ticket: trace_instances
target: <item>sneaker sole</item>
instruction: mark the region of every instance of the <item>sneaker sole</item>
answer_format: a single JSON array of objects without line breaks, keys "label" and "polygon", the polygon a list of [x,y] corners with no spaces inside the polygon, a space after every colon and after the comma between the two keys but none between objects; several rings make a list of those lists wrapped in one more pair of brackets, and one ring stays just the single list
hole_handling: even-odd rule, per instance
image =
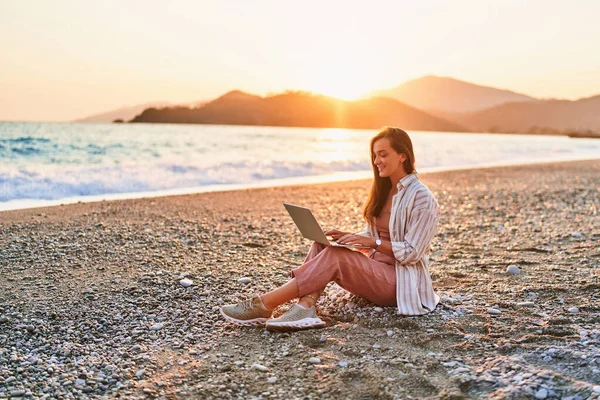
[{"label": "sneaker sole", "polygon": [[258,318],[250,320],[242,320],[236,319],[226,314],[221,310],[220,311],[221,315],[228,321],[237,325],[242,326],[257,326],[264,325],[267,321],[270,318]]},{"label": "sneaker sole", "polygon": [[303,330],[324,328],[327,324],[319,318],[306,318],[296,321],[274,322],[270,322],[266,324],[266,328],[268,331],[279,332],[285,332]]}]

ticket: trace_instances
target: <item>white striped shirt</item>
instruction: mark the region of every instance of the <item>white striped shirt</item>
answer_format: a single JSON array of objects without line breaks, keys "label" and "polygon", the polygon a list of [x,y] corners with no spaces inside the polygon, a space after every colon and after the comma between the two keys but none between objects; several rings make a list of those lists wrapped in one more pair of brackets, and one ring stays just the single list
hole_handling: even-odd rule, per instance
[{"label": "white striped shirt", "polygon": [[[428,268],[428,256],[430,244],[435,234],[439,217],[439,206],[433,195],[425,185],[419,181],[416,173],[412,173],[401,179],[397,185],[398,193],[392,197],[392,206],[389,227],[392,248],[396,262],[396,293],[398,313],[404,315],[420,315],[425,314],[433,310],[439,302],[439,296],[434,292]],[[379,237],[373,220],[361,234],[378,239]]]}]

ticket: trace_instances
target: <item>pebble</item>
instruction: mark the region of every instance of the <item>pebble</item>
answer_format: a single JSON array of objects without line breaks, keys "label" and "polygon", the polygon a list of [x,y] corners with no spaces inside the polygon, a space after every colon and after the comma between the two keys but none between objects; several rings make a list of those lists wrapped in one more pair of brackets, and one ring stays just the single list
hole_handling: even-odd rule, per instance
[{"label": "pebble", "polygon": [[83,379],[76,379],[75,384],[75,385],[80,386],[81,386],[85,385],[86,381]]},{"label": "pebble", "polygon": [[394,332],[391,330],[387,330],[386,335],[387,333],[388,338],[389,337],[393,336]]},{"label": "pebble", "polygon": [[256,363],[251,366],[251,369],[263,372],[267,372],[268,370],[268,368],[266,366]]},{"label": "pebble", "polygon": [[512,275],[519,275],[521,272],[520,268],[518,266],[514,265],[509,265],[507,268],[507,273],[511,274]]},{"label": "pebble", "polygon": [[144,376],[145,372],[145,370],[143,369],[141,369],[137,371],[136,374],[135,374],[138,379],[140,379]]},{"label": "pebble", "polygon": [[193,281],[192,280],[188,278],[183,278],[185,279],[180,280],[180,285],[186,288],[191,286],[193,285]]},{"label": "pebble", "polygon": [[517,306],[522,307],[532,307],[536,304],[534,302],[528,301],[524,301],[526,302],[521,302],[517,303]]},{"label": "pebble", "polygon": [[156,331],[161,329],[163,328],[163,324],[162,323],[158,323],[153,325],[149,328],[151,331]]},{"label": "pebble", "polygon": [[251,282],[253,280],[249,277],[243,277],[239,279],[238,278],[238,283],[247,284]]},{"label": "pebble", "polygon": [[493,308],[488,308],[487,312],[490,314],[497,315],[501,314],[501,311],[497,309]]},{"label": "pebble", "polygon": [[13,397],[21,397],[25,395],[25,390],[14,390],[10,392],[10,396]]},{"label": "pebble", "polygon": [[339,363],[338,361],[338,366],[342,368],[344,368],[348,366],[348,363],[344,361],[340,361]]},{"label": "pebble", "polygon": [[277,381],[277,377],[269,377],[267,380],[268,383],[276,383]]},{"label": "pebble", "polygon": [[535,393],[535,398],[538,399],[546,399],[548,395],[548,391],[544,388],[543,388],[539,390]]},{"label": "pebble", "polygon": [[595,386],[593,387],[593,391],[596,393],[600,393],[600,384],[599,386]]},{"label": "pebble", "polygon": [[319,358],[315,357],[311,357],[308,361],[310,362],[308,363],[315,364],[320,364],[321,362],[321,360]]},{"label": "pebble", "polygon": [[374,310],[377,313],[382,313],[384,311],[383,308],[379,307],[375,307]]},{"label": "pebble", "polygon": [[458,365],[458,362],[456,361],[452,361],[448,362],[442,362],[442,365],[448,367],[454,367]]},{"label": "pebble", "polygon": [[574,307],[570,308],[568,310],[569,313],[579,313],[580,310],[578,309],[580,308]]},{"label": "pebble", "polygon": [[320,338],[320,342],[322,342],[322,343],[327,341],[327,337],[324,335],[323,334]]},{"label": "pebble", "polygon": [[575,238],[583,238],[586,236],[581,233],[577,231],[575,231],[571,233],[571,236]]}]

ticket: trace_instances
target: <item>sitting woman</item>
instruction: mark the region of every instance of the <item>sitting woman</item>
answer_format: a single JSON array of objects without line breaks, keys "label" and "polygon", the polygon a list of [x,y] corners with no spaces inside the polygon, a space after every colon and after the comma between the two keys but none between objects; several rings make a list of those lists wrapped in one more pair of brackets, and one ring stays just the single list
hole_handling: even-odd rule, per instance
[{"label": "sitting woman", "polygon": [[[266,325],[266,329],[273,331],[288,331],[324,327],[325,323],[316,314],[315,305],[329,282],[335,282],[343,288],[380,306],[396,306],[400,315],[421,315],[432,311],[440,300],[434,291],[428,269],[428,251],[437,227],[439,208],[436,200],[427,187],[418,180],[412,143],[407,133],[399,128],[386,127],[370,140],[370,152],[374,175],[374,181],[364,209],[364,217],[367,222],[367,229],[360,233],[349,233],[333,229],[325,233],[341,244],[368,246],[371,250],[364,253],[341,247],[332,247],[314,242],[303,264],[291,272],[292,279],[279,288],[235,305],[222,306],[221,313],[225,319],[239,325]],[[298,302],[279,318],[272,319],[272,312],[277,306],[299,297]]]}]

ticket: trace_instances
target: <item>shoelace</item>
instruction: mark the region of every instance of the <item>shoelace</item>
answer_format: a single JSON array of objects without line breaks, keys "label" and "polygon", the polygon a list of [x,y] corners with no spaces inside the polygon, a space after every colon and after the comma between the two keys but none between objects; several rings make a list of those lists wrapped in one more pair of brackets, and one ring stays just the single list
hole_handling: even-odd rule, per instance
[{"label": "shoelace", "polygon": [[244,312],[245,311],[251,310],[253,307],[253,300],[251,299],[249,299],[244,301],[239,305],[243,308]]}]

